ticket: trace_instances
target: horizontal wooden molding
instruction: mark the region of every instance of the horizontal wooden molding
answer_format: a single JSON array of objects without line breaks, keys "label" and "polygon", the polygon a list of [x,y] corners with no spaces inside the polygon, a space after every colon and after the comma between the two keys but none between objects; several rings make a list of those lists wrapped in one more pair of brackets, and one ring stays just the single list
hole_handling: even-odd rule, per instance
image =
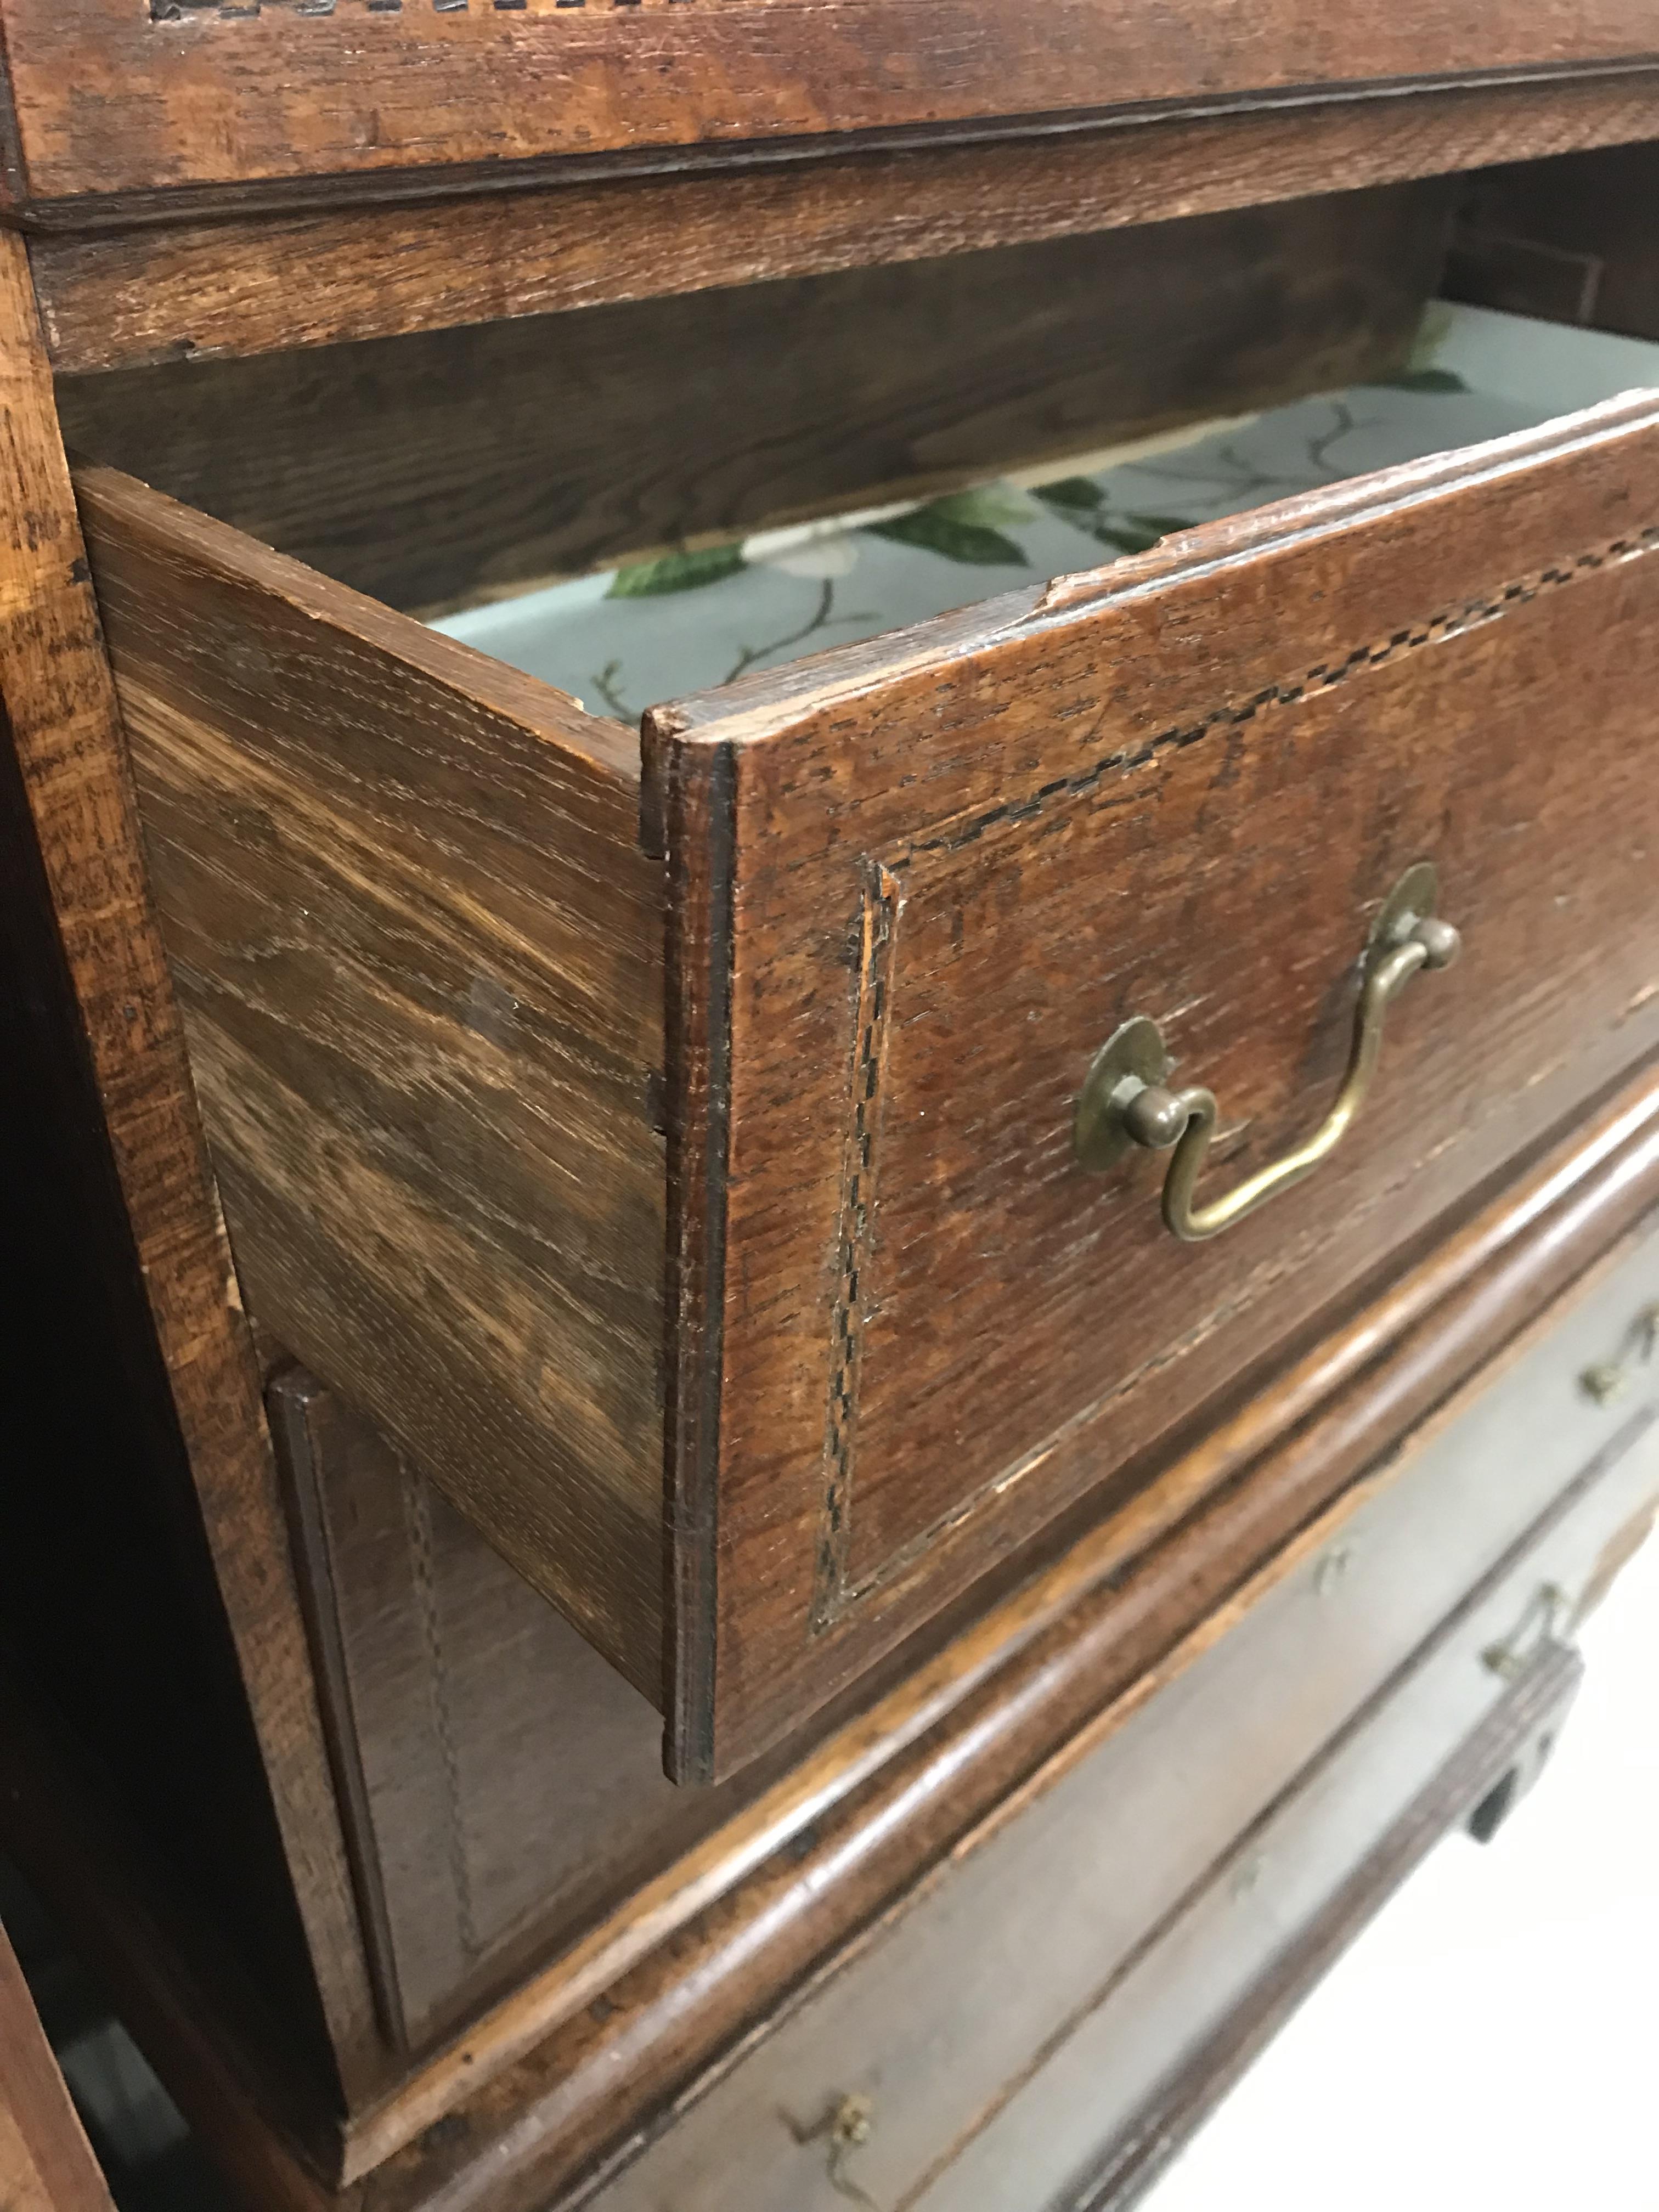
[{"label": "horizontal wooden molding", "polygon": [[1659,69],[1545,85],[1527,82],[1018,137],[747,164],[735,170],[542,180],[429,201],[88,230],[87,210],[30,242],[49,349],[59,370],[97,370],[337,343],[1054,238],[1640,140],[1659,133]]}]

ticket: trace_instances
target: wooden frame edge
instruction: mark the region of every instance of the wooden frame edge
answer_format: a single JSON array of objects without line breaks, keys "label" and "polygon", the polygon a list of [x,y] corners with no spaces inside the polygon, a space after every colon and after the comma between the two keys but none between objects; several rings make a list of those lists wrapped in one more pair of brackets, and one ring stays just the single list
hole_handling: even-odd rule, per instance
[{"label": "wooden frame edge", "polygon": [[442,197],[369,200],[342,207],[94,227],[88,215],[29,237],[49,353],[58,371],[83,373],[363,339],[1048,239],[1659,137],[1659,68],[1571,81],[1533,80],[1189,116],[1162,115],[1060,131],[755,160],[735,167],[522,178],[485,191],[476,179],[451,179]]},{"label": "wooden frame edge", "polygon": [[219,1593],[290,1863],[310,1868],[316,1880],[297,1899],[331,2037],[348,2081],[373,2078],[356,2056],[374,2022],[359,1931],[251,1342],[193,1097],[183,1035],[150,896],[125,744],[57,417],[22,240],[0,230],[0,397],[9,430],[0,489],[0,692],[31,815],[78,1024],[219,1585]]}]

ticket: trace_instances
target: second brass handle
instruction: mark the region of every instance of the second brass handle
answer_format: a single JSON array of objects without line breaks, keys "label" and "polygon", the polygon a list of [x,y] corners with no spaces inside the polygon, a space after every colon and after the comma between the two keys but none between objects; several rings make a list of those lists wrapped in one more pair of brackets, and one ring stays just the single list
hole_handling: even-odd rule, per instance
[{"label": "second brass handle", "polygon": [[1413,974],[1449,966],[1462,947],[1458,931],[1433,914],[1437,884],[1434,868],[1421,862],[1407,872],[1385,904],[1367,949],[1348,1064],[1336,1098],[1324,1121],[1302,1145],[1204,1206],[1197,1203],[1196,1188],[1214,1132],[1218,1108],[1212,1092],[1197,1086],[1175,1091],[1166,1085],[1170,1058],[1155,1023],[1141,1016],[1124,1024],[1098,1054],[1076,1104],[1073,1149],[1082,1166],[1103,1173],[1131,1146],[1173,1151],[1164,1187],[1163,1213],[1169,1230],[1182,1242],[1204,1241],[1242,1219],[1274,1195],[1305,1177],[1334,1150],[1361,1111],[1375,1074],[1389,1006]]},{"label": "second brass handle", "polygon": [[1607,1406],[1623,1393],[1633,1379],[1636,1368],[1652,1360],[1659,1348],[1659,1299],[1642,1308],[1628,1328],[1616,1355],[1610,1360],[1596,1363],[1581,1371],[1578,1380],[1583,1391],[1599,1406]]}]

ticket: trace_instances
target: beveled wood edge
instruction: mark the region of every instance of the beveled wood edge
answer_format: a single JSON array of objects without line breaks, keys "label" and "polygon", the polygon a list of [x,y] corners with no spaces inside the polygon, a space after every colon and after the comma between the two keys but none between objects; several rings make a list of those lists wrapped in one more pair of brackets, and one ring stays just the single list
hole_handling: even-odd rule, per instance
[{"label": "beveled wood edge", "polygon": [[[1129,1515],[1094,1532],[990,1612],[985,1619],[436,2054],[386,2101],[343,2121],[312,2098],[300,2118],[272,2107],[270,2086],[185,1945],[170,1939],[167,1905],[137,1880],[103,1808],[46,1778],[32,1789],[32,1817],[46,1841],[43,1886],[67,1895],[66,1916],[113,1983],[147,2049],[210,2147],[255,2202],[279,2212],[409,2212],[441,2203],[447,2212],[518,2212],[611,2166],[680,2095],[763,2029],[787,1991],[834,1966],[866,1928],[977,1834],[1000,1826],[1206,1644],[1359,1495],[1355,1482],[1589,1270],[1600,1273],[1659,1198],[1659,1070],[1652,1067],[1170,1471],[1152,1504],[1152,1534],[1184,1504],[1188,1520],[1146,1560],[1146,1528]],[[17,1729],[0,1731],[12,1776],[0,1790],[0,1827],[15,1822],[27,1757]],[[1190,1587],[1206,1563],[1218,1594],[1194,1628]]]},{"label": "beveled wood edge", "polygon": [[85,372],[356,340],[1060,237],[1659,137],[1659,69],[1638,64],[1570,80],[1530,79],[1131,117],[992,136],[775,152],[721,166],[604,171],[591,160],[564,177],[455,174],[428,188],[448,197],[417,198],[413,179],[378,184],[392,197],[335,208],[203,219],[174,204],[172,220],[100,229],[70,208],[31,234],[30,252],[51,358],[58,370]]},{"label": "beveled wood edge", "polygon": [[1583,1683],[1583,1661],[1572,1647],[1547,1644],[1320,1909],[1297,1930],[1228,2014],[1157,2088],[1117,2136],[1081,2192],[1068,2199],[1063,2212],[1128,2212],[1161,2178],[1175,2157],[1381,1908],[1443,1838],[1462,1824],[1542,1734],[1557,1730]]},{"label": "beveled wood edge", "polygon": [[645,850],[665,854],[670,872],[665,912],[665,1067],[675,1072],[675,1109],[666,1116],[664,1352],[672,1384],[665,1399],[663,1443],[667,1580],[664,1650],[667,1701],[663,1741],[665,1772],[676,1783],[703,1783],[714,1778],[720,1439],[731,1077],[730,1001],[732,975],[732,897],[736,871],[732,759],[729,748],[715,747],[706,775],[686,777],[672,763],[660,823],[647,803],[659,791],[654,781],[641,787],[641,836]]},{"label": "beveled wood edge", "polygon": [[1548,100],[1650,76],[1659,65],[1659,51],[1650,46],[1587,58],[1491,63],[1478,66],[1230,86],[1046,106],[1005,106],[846,126],[827,118],[821,126],[641,141],[572,150],[568,147],[514,157],[396,162],[374,156],[359,168],[299,168],[264,175],[50,193],[33,188],[15,92],[15,66],[0,42],[0,224],[50,233],[188,220],[236,219],[253,212],[354,207],[388,201],[433,203],[460,192],[506,191],[604,178],[734,173],[775,161],[804,162],[867,152],[913,151],[1200,120],[1299,114],[1337,105],[1357,106],[1516,89]]},{"label": "beveled wood edge", "polygon": [[410,2045],[382,1870],[373,1844],[374,1825],[337,1592],[335,1561],[319,1471],[305,1415],[311,1400],[331,1397],[327,1387],[283,1354],[266,1379],[264,1402],[275,1449],[291,1542],[301,1567],[298,1585],[329,1760],[340,1806],[343,1832],[361,1923],[364,1956],[382,2035],[392,2048],[406,2053]]},{"label": "beveled wood edge", "polygon": [[192,1089],[180,1018],[154,911],[119,712],[93,593],[21,240],[0,229],[0,388],[8,431],[1,467],[0,685],[85,1047],[245,1693],[270,1783],[273,1816],[292,1863],[307,1875],[295,1891],[322,2007],[349,2088],[368,2079],[359,2039],[373,2014],[342,1834],[323,1740],[251,1341]]},{"label": "beveled wood edge", "polygon": [[1291,548],[1324,532],[1381,520],[1423,501],[1487,485],[1547,464],[1570,462],[1614,434],[1638,436],[1659,426],[1659,388],[1633,390],[1555,416],[1539,424],[1356,477],[1330,489],[1295,494],[1279,501],[1170,534],[1144,555],[1057,577],[1040,591],[1033,611],[1033,626],[1044,625],[1081,608],[1104,609],[1186,577],[1209,573]]}]

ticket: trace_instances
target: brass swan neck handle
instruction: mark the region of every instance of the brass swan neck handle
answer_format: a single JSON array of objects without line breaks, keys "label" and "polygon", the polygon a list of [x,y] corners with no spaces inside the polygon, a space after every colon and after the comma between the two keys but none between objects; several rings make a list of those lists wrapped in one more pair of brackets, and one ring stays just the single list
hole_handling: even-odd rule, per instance
[{"label": "brass swan neck handle", "polygon": [[1462,948],[1459,933],[1432,912],[1437,887],[1433,866],[1422,862],[1407,871],[1386,902],[1367,946],[1348,1063],[1337,1097],[1322,1124],[1303,1144],[1206,1204],[1195,1196],[1218,1119],[1217,1100],[1207,1088],[1167,1088],[1170,1059],[1156,1023],[1143,1016],[1125,1023],[1097,1055],[1076,1103],[1073,1146],[1080,1164],[1093,1172],[1109,1170],[1131,1145],[1154,1151],[1173,1150],[1164,1187],[1163,1215],[1169,1230],[1183,1243],[1205,1241],[1246,1217],[1274,1195],[1304,1179],[1334,1150],[1361,1112],[1376,1073],[1389,1006],[1414,974],[1449,967]]}]

